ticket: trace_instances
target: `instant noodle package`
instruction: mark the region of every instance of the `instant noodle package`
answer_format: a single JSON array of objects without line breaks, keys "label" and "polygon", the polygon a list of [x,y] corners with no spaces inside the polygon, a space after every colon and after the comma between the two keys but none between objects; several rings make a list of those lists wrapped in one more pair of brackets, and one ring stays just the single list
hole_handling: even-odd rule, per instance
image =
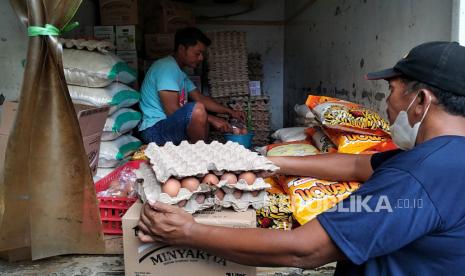
[{"label": "instant noodle package", "polygon": [[279,180],[282,186],[286,188],[290,196],[291,202],[291,210],[295,219],[302,225],[308,222],[314,218],[319,214],[333,207],[339,202],[346,198],[360,187],[361,184],[357,182],[338,182],[322,180],[309,177],[292,177],[280,176]]},{"label": "instant noodle package", "polygon": [[382,136],[389,135],[389,123],[385,120],[377,113],[358,104],[330,97],[310,95],[307,99],[306,104],[316,116],[316,117],[324,127],[332,128],[355,133],[369,135],[375,135]]}]

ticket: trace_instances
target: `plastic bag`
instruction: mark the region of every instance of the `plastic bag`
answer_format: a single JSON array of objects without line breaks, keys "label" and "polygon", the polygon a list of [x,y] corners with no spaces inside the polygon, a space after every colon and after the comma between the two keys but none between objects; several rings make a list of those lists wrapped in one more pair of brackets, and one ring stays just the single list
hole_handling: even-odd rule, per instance
[{"label": "plastic bag", "polygon": [[276,131],[272,134],[272,138],[279,140],[283,142],[289,142],[305,140],[306,136],[305,131],[306,127],[293,127],[289,128],[283,128]]},{"label": "plastic bag", "polygon": [[140,93],[124,84],[116,82],[104,88],[94,88],[84,87],[80,86],[68,85],[68,89],[71,97],[74,103],[82,104],[99,107],[110,105],[109,115],[110,115],[119,109],[125,107],[129,107],[135,104],[139,101],[140,97]]},{"label": "plastic bag", "polygon": [[314,119],[315,117],[315,116],[311,111],[308,106],[304,104],[302,105],[300,105],[296,104],[294,108],[295,112],[296,112],[298,117],[300,117],[308,119]]},{"label": "plastic bag", "polygon": [[257,219],[257,226],[261,228],[266,228],[284,230],[291,230],[293,225],[293,221],[291,209],[290,204],[290,199],[289,195],[283,194],[269,194],[268,197],[269,200],[266,206],[256,211]]},{"label": "plastic bag", "polygon": [[100,145],[100,149],[98,167],[102,167],[106,168],[111,167],[115,167],[119,164],[121,160],[133,153],[142,145],[142,142],[136,138],[130,135],[124,135],[112,141],[102,141]]},{"label": "plastic bag", "polygon": [[387,121],[382,118],[379,114],[358,104],[342,100],[324,96],[316,96],[310,95],[307,99],[306,104],[316,116],[323,126],[350,132],[369,135],[377,135],[382,136],[389,135],[389,125]]},{"label": "plastic bag", "polygon": [[113,54],[103,54],[98,52],[72,49],[63,49],[63,64],[65,77],[68,84],[89,87],[105,87],[116,81],[128,84],[136,80],[137,72],[128,66],[128,64]]},{"label": "plastic bag", "polygon": [[316,128],[310,128],[306,129],[306,133],[308,137],[318,149],[320,152],[324,153],[328,153],[337,152],[337,148],[326,134],[318,127],[314,127]]},{"label": "plastic bag", "polygon": [[318,149],[313,146],[310,142],[306,141],[297,141],[295,142],[291,142],[276,144],[274,144],[267,146],[267,156],[301,156],[314,155],[319,153]]},{"label": "plastic bag", "polygon": [[307,177],[290,177],[282,176],[279,181],[284,188],[287,188],[291,201],[291,210],[295,219],[302,225],[308,222],[314,218],[319,214],[333,207],[340,201],[347,197],[359,188],[361,184],[357,182],[336,182],[328,181]]},{"label": "plastic bag", "polygon": [[103,141],[110,141],[115,139],[119,137],[123,134],[128,132],[134,128],[138,125],[142,117],[141,113],[137,111],[127,108],[122,108],[117,111],[109,117],[107,119],[103,131],[101,139]]},{"label": "plastic bag", "polygon": [[107,189],[96,194],[101,197],[137,197],[136,187],[137,177],[133,169],[129,167],[125,167],[119,174],[118,179],[112,181]]}]

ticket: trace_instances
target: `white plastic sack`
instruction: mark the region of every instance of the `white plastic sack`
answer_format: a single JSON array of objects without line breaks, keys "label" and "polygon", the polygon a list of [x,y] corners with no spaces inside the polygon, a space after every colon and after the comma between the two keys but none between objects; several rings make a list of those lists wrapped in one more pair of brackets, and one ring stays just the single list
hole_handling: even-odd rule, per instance
[{"label": "white plastic sack", "polygon": [[63,49],[63,66],[66,80],[68,84],[89,87],[105,87],[109,85],[114,81],[126,83],[130,83],[136,80],[137,72],[126,63],[118,57],[111,53],[105,54],[93,51],[70,49]]},{"label": "white plastic sack", "polygon": [[301,105],[296,104],[294,108],[295,112],[296,112],[298,117],[301,117],[309,119],[314,119],[315,117],[315,115],[311,112],[310,108],[306,105],[305,104]]},{"label": "white plastic sack", "polygon": [[113,114],[117,110],[124,107],[129,107],[135,104],[139,101],[140,97],[140,93],[124,84],[115,82],[104,88],[92,88],[72,85],[68,85],[69,92],[72,99],[74,103],[83,104],[98,107],[106,106],[109,105],[110,107],[109,114]]},{"label": "white plastic sack", "polygon": [[129,108],[121,108],[107,118],[103,131],[101,139],[103,141],[108,141],[113,140],[119,137],[123,134],[128,132],[134,128],[138,125],[140,121],[142,116],[140,112],[133,110]]},{"label": "white plastic sack", "polygon": [[306,138],[305,129],[308,127],[293,127],[289,128],[283,128],[276,131],[272,134],[272,138],[279,140],[283,142],[289,142],[305,140]]},{"label": "white plastic sack", "polygon": [[105,168],[112,168],[118,166],[121,160],[135,152],[142,144],[142,142],[136,138],[130,135],[124,135],[112,141],[102,141],[100,145],[100,150],[98,167]]}]

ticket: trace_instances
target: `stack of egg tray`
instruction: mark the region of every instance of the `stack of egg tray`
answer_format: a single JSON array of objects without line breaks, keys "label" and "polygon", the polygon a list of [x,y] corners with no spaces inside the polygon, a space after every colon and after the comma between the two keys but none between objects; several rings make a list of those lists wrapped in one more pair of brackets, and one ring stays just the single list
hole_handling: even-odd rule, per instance
[{"label": "stack of egg tray", "polygon": [[224,97],[245,95],[249,95],[249,81],[247,63],[247,55],[246,36],[244,32],[238,32],[232,31],[230,32],[211,32],[207,34],[212,43],[208,49],[207,55],[207,59],[209,70],[208,77],[210,88],[210,96],[215,97]]}]

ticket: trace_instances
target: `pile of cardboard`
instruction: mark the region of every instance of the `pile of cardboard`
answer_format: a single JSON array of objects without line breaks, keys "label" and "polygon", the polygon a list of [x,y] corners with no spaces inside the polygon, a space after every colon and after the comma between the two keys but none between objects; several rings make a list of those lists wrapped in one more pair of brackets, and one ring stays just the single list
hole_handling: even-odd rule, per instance
[{"label": "pile of cardboard", "polygon": [[253,97],[229,97],[217,98],[217,101],[223,104],[228,106],[234,110],[240,110],[248,113],[249,107],[250,104],[250,114],[251,126],[252,130],[255,134],[253,141],[254,145],[258,146],[265,145],[269,143],[269,138],[271,130],[270,125],[270,100],[268,96],[257,96]]},{"label": "pile of cardboard", "polygon": [[[74,105],[81,131],[84,147],[89,160],[89,165],[94,176],[97,170],[97,169],[100,146],[100,140],[109,109],[109,107],[95,107],[77,104]],[[13,128],[19,103],[12,101],[7,101],[2,106],[2,111],[0,125],[0,173],[3,175],[5,153],[9,136]]]},{"label": "pile of cardboard", "polygon": [[185,27],[195,25],[195,19],[190,8],[184,5],[167,0],[133,0],[129,1],[113,0],[99,0],[100,8],[101,26],[95,26],[93,31],[96,39],[108,41],[116,45],[116,54],[138,71],[140,76],[139,80],[141,81],[152,63],[156,60],[172,53],[174,49],[174,38],[176,30]]},{"label": "pile of cardboard", "polygon": [[249,81],[247,65],[247,55],[246,34],[243,32],[230,31],[232,32],[211,32],[206,35],[211,39],[212,43],[208,50],[207,60],[209,73],[208,77],[210,88],[210,94],[213,98],[249,95]]}]

